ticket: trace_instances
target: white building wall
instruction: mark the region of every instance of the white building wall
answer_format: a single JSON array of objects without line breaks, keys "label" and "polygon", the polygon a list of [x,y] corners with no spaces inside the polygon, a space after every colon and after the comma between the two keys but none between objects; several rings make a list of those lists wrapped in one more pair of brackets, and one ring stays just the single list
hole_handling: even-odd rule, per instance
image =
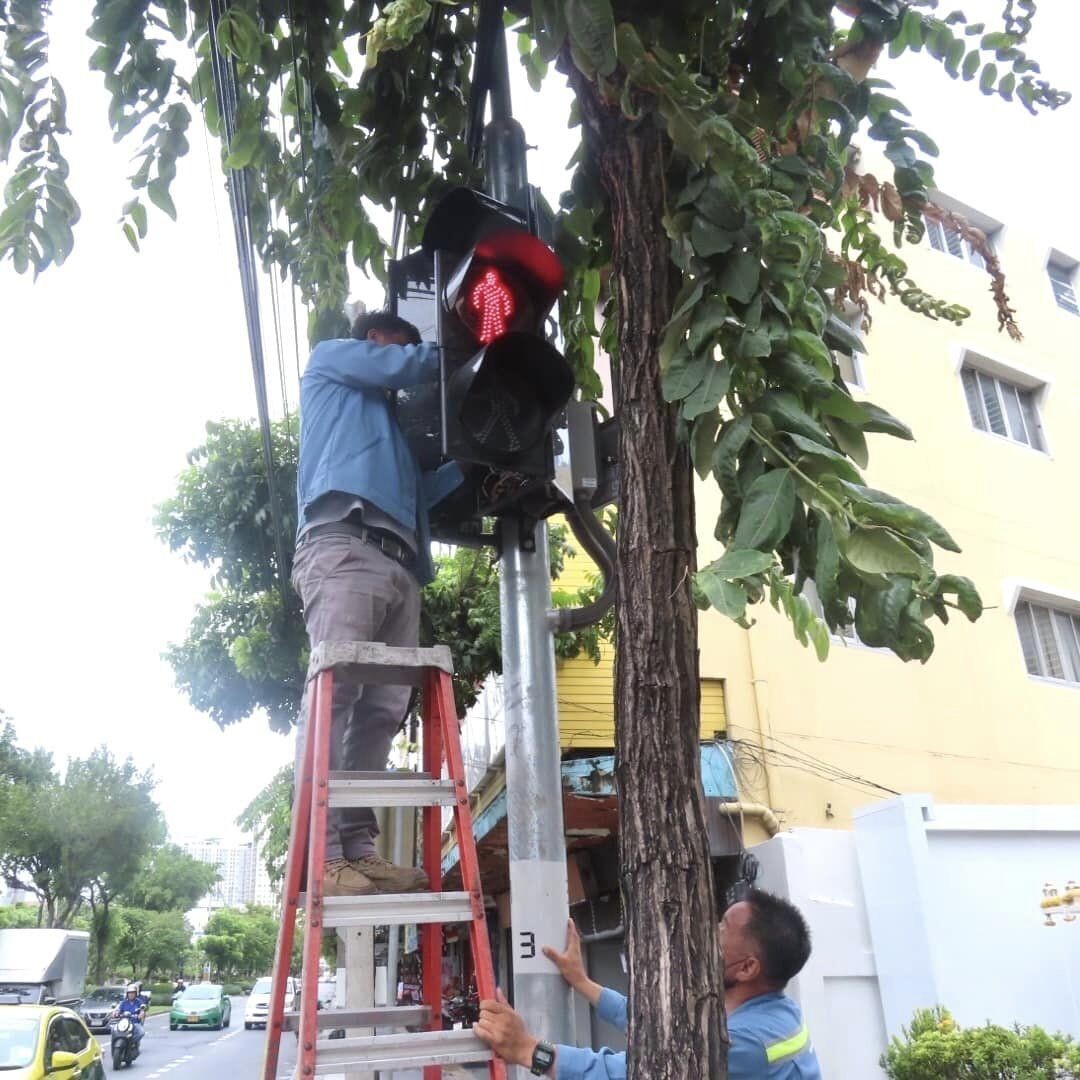
[{"label": "white building wall", "polygon": [[878,1062],[890,1036],[899,1034],[917,1008],[945,1005],[961,1025],[1022,1023],[1080,1036],[1080,919],[1047,927],[1040,906],[1043,884],[1080,880],[1080,807],[935,806],[929,796],[905,796],[856,811],[854,832],[800,828],[781,834],[752,849],[762,865],[758,885],[789,898],[804,912],[813,933],[813,957],[788,990],[801,1004],[827,1078],[882,1078]]}]

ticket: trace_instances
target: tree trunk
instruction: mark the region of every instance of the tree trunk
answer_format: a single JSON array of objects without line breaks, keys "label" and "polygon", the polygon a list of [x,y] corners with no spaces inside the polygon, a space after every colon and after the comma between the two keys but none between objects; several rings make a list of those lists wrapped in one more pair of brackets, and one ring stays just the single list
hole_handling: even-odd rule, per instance
[{"label": "tree trunk", "polygon": [[696,559],[692,473],[686,439],[680,437],[678,415],[661,395],[658,348],[678,282],[662,220],[665,209],[664,166],[670,152],[669,142],[647,112],[640,121],[631,121],[599,98],[595,84],[575,73],[572,77],[582,111],[585,141],[610,199],[613,223],[613,280],[618,308],[618,354],[614,364],[616,409],[620,422],[617,632],[615,670],[616,762],[620,819],[620,861],[630,969],[629,1076],[638,1080],[719,1079],[726,1076],[726,1028],[711,871],[700,782],[697,623],[690,587]]},{"label": "tree trunk", "polygon": [[91,924],[94,930],[94,938],[95,952],[93,972],[93,979],[99,986],[105,982],[105,951],[108,943],[109,929],[109,898],[105,896],[101,898],[100,905],[91,895]]}]

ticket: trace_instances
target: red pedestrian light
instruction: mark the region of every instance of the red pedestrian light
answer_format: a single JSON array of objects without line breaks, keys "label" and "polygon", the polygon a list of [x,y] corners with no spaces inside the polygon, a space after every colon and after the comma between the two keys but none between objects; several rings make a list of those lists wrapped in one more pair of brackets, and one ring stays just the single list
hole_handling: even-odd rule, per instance
[{"label": "red pedestrian light", "polygon": [[465,317],[479,342],[486,345],[507,333],[512,323],[516,307],[516,299],[514,291],[496,267],[489,266],[483,269],[467,289]]}]

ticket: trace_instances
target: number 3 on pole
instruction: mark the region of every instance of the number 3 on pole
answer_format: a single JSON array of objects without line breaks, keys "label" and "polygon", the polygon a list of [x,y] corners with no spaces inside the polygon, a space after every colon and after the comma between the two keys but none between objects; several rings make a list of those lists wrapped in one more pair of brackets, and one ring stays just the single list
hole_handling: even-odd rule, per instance
[{"label": "number 3 on pole", "polygon": [[533,931],[519,931],[519,960],[524,960],[536,958],[536,936]]}]

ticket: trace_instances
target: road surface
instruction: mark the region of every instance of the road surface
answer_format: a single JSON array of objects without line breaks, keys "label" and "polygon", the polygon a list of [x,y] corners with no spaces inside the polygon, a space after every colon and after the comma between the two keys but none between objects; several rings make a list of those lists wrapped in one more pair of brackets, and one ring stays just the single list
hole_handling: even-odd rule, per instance
[{"label": "road surface", "polygon": [[[169,1031],[167,1013],[148,1018],[140,1056],[131,1070],[123,1069],[119,1075],[134,1080],[259,1080],[266,1034],[262,1029],[247,1031],[243,1026],[245,998],[233,997],[231,1027],[221,1031],[195,1030]],[[293,1080],[296,1040],[291,1034],[283,1039],[277,1080]],[[448,1068],[443,1071],[444,1080],[481,1080],[487,1076],[487,1069]],[[108,1035],[97,1036],[104,1049],[106,1073],[112,1074]],[[409,1070],[396,1072],[393,1080],[420,1080],[422,1072]]]}]

